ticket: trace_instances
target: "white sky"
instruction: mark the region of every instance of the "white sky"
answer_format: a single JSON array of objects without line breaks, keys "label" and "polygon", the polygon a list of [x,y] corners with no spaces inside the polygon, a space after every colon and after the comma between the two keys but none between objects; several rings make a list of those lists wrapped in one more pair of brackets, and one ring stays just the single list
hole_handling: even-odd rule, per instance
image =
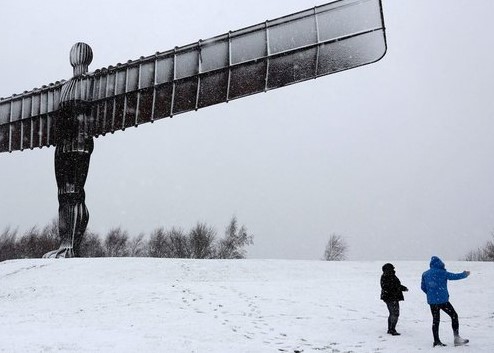
[{"label": "white sky", "polygon": [[[494,226],[494,157],[494,102],[492,98],[494,26],[492,0],[383,0],[389,52],[378,63],[164,120],[96,139],[86,188],[91,230],[104,234],[117,225],[135,234],[160,227],[180,226],[187,229],[200,220],[216,227],[220,235],[233,213],[255,235],[255,245],[248,250],[251,258],[320,259],[330,234],[339,233],[348,240],[351,259],[427,259],[433,253],[454,260],[487,241]],[[81,40],[93,46],[94,58],[90,71],[234,30],[324,3],[310,0],[231,1],[209,0],[123,2],[119,1],[9,1],[2,5],[0,73],[0,96],[4,97],[72,76],[67,54],[74,43]],[[25,229],[33,225],[47,225],[57,214],[57,194],[53,164],[54,148],[0,155],[0,229],[8,225]]]}]

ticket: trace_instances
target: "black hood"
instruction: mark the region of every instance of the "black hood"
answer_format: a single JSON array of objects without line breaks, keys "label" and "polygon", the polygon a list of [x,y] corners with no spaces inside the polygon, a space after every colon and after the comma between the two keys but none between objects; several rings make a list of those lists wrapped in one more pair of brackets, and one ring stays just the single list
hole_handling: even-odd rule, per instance
[{"label": "black hood", "polygon": [[395,272],[394,267],[391,263],[386,263],[386,264],[382,266],[382,271],[385,273],[393,273]]}]

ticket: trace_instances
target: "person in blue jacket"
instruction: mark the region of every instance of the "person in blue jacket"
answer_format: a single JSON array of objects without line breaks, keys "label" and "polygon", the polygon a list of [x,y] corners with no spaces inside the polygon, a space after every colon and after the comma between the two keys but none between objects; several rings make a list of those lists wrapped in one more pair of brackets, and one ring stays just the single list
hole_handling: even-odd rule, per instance
[{"label": "person in blue jacket", "polygon": [[444,262],[438,256],[433,256],[430,261],[430,269],[422,273],[421,288],[427,295],[427,301],[430,306],[433,319],[432,329],[434,340],[433,346],[446,346],[439,340],[439,334],[440,312],[442,310],[451,317],[454,336],[454,342],[455,346],[467,344],[470,341],[459,336],[459,323],[458,316],[453,306],[449,301],[449,295],[447,285],[447,280],[459,280],[468,277],[470,273],[469,271],[464,271],[460,273],[451,273],[446,270]]}]

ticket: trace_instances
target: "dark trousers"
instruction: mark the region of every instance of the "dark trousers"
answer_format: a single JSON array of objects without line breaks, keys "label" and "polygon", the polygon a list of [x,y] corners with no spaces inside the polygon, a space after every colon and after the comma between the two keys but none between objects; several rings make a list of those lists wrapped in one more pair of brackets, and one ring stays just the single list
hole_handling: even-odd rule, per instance
[{"label": "dark trousers", "polygon": [[389,312],[388,321],[388,332],[390,332],[395,331],[398,320],[400,313],[399,301],[387,301],[386,304]]},{"label": "dark trousers", "polygon": [[452,327],[454,335],[458,335],[459,323],[458,316],[454,308],[450,302],[439,304],[431,304],[430,306],[433,319],[432,330],[435,343],[436,342],[440,341],[439,336],[440,312],[442,310],[451,317],[452,323]]}]

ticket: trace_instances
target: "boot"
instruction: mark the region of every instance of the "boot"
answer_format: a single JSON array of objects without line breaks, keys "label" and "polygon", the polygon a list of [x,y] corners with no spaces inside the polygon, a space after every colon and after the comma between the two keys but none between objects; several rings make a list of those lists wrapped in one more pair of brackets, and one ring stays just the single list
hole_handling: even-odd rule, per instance
[{"label": "boot", "polygon": [[440,346],[438,347],[443,347],[447,345],[445,344],[440,341],[436,341],[433,343],[433,347]]},{"label": "boot", "polygon": [[467,339],[465,339],[461,338],[458,334],[454,336],[454,345],[457,346],[461,346],[466,344],[470,341]]},{"label": "boot", "polygon": [[386,333],[396,336],[401,334],[396,331],[397,320],[398,321],[397,317],[395,318],[391,318],[388,322],[388,332]]}]

